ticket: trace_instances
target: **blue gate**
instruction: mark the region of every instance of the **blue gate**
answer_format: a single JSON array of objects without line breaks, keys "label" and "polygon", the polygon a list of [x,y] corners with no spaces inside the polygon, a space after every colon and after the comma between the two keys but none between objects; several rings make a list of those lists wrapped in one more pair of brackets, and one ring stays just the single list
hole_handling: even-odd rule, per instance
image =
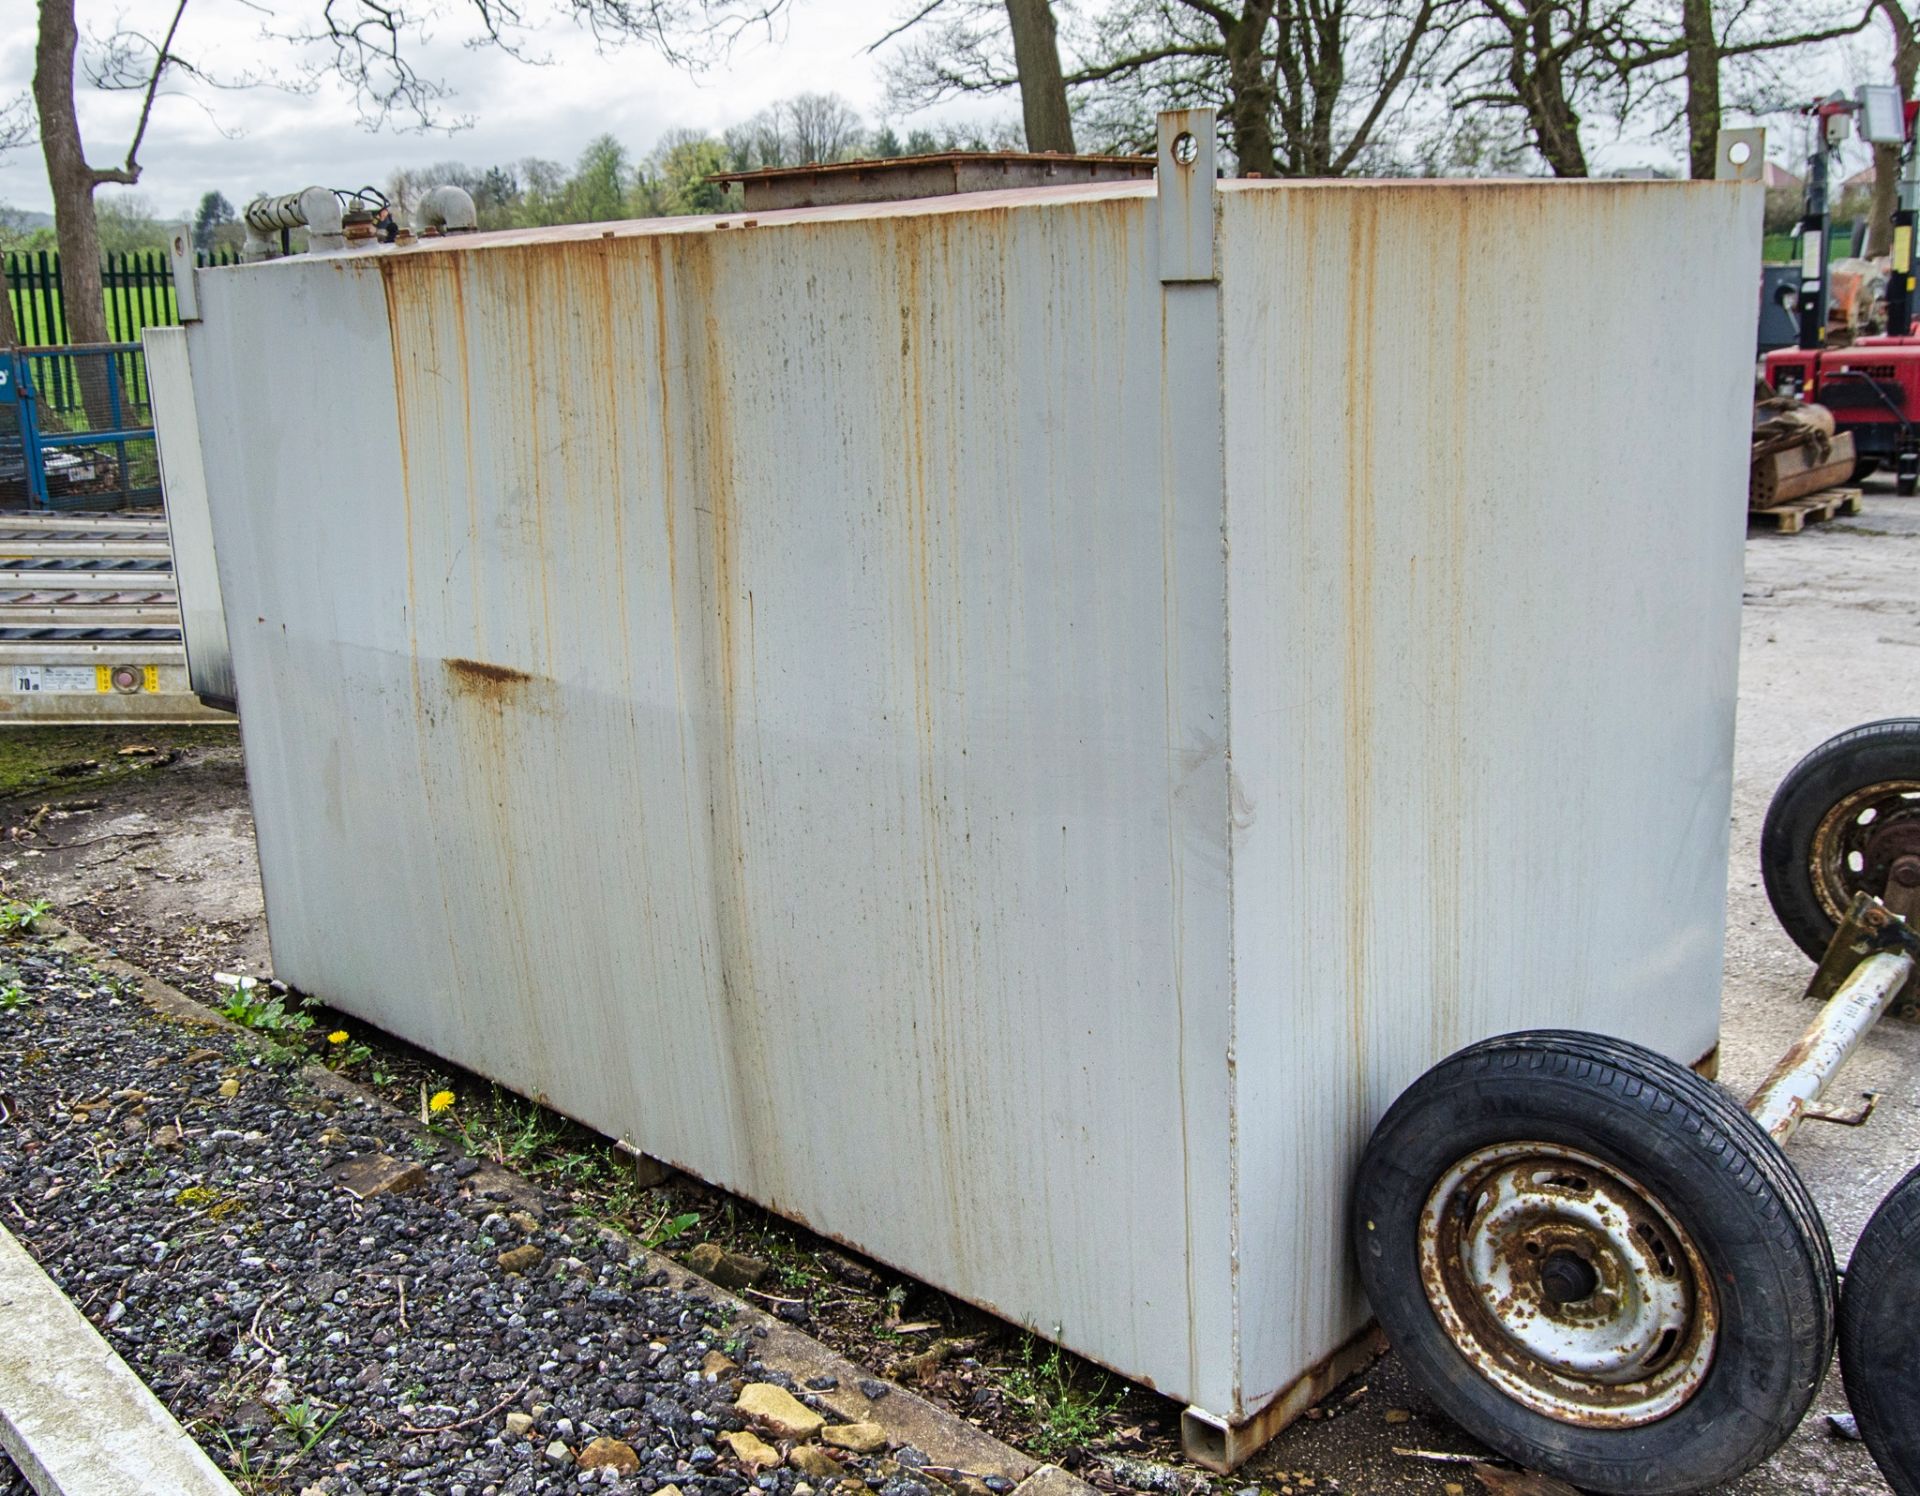
[{"label": "blue gate", "polygon": [[75,510],[117,510],[160,507],[161,491],[144,355],[138,342],[0,350],[0,509]]}]

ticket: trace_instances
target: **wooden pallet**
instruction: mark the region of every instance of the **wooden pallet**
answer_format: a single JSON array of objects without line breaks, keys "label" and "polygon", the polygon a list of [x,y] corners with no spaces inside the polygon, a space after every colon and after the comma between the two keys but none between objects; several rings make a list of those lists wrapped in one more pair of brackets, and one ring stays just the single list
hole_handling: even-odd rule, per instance
[{"label": "wooden pallet", "polygon": [[1789,501],[1767,509],[1749,510],[1749,525],[1758,525],[1786,534],[1798,533],[1808,522],[1828,520],[1838,515],[1853,515],[1862,512],[1862,490],[1855,488],[1832,488],[1807,498]]}]

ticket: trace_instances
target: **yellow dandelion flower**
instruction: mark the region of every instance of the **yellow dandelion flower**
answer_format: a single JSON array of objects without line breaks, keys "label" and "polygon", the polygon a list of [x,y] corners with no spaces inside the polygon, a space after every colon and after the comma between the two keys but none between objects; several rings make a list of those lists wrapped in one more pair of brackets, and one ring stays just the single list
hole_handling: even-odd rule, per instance
[{"label": "yellow dandelion flower", "polygon": [[350,1037],[346,1031],[334,1031],[327,1036],[327,1042],[331,1045],[338,1045],[346,1043]]},{"label": "yellow dandelion flower", "polygon": [[455,1095],[449,1090],[442,1090],[432,1095],[428,1103],[430,1112],[438,1113],[450,1109],[455,1103]]}]

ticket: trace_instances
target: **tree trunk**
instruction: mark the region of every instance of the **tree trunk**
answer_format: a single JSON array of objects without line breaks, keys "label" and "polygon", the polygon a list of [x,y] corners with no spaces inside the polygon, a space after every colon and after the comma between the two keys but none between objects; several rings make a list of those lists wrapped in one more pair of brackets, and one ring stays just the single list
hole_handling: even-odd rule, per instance
[{"label": "tree trunk", "polygon": [[1873,145],[1873,162],[1874,176],[1867,234],[1864,252],[1869,258],[1890,254],[1892,245],[1892,217],[1897,205],[1897,191],[1900,166],[1900,149],[1898,145],[1881,143]]},{"label": "tree trunk", "polygon": [[1717,169],[1717,143],[1722,114],[1720,83],[1720,45],[1715,28],[1712,0],[1682,0],[1682,17],[1687,89],[1686,106],[1690,176],[1697,181],[1714,179]]},{"label": "tree trunk", "polygon": [[1021,96],[1026,140],[1029,151],[1072,153],[1076,150],[1050,0],[1006,0]]},{"label": "tree trunk", "polygon": [[74,69],[77,40],[74,0],[42,0],[33,89],[42,143],[55,206],[56,238],[60,254],[62,303],[70,343],[107,342],[94,192],[100,178],[85,160],[74,97]]},{"label": "tree trunk", "polygon": [[[1877,144],[1873,150],[1875,174],[1865,253],[1870,257],[1890,254],[1892,246],[1892,217],[1897,205],[1900,147],[1890,144]],[[1895,40],[1894,69],[1895,79],[1903,99],[1911,98],[1920,65],[1920,39],[1916,38],[1912,20],[1896,0],[1879,0],[1878,8],[1889,21]]]},{"label": "tree trunk", "polygon": [[1524,109],[1536,149],[1558,178],[1584,178],[1589,174],[1579,133],[1580,119],[1566,96],[1562,64],[1555,37],[1552,5],[1544,0],[1536,0],[1525,15],[1510,23],[1513,50],[1509,71],[1510,82]]},{"label": "tree trunk", "polygon": [[1267,74],[1262,42],[1268,18],[1265,6],[1252,6],[1247,13],[1223,29],[1229,89],[1228,117],[1232,128],[1234,152],[1242,175],[1277,176],[1274,134],[1275,90]]}]

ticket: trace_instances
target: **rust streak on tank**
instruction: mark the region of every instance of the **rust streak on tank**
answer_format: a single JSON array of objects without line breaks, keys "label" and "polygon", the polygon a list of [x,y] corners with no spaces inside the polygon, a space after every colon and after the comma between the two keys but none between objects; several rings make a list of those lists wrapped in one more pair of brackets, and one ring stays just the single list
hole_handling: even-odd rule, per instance
[{"label": "rust streak on tank", "polygon": [[1360,1115],[1367,1108],[1366,1079],[1370,1072],[1366,1015],[1370,913],[1373,724],[1374,520],[1373,470],[1375,397],[1374,305],[1378,273],[1379,198],[1369,196],[1352,218],[1347,304],[1345,413],[1348,433],[1345,472],[1346,559],[1344,693],[1345,697],[1346,821],[1348,884],[1346,891],[1349,1060],[1355,1086],[1352,1103]]},{"label": "rust streak on tank", "polygon": [[517,698],[537,677],[525,671],[495,663],[462,658],[449,658],[443,662],[452,687],[458,692],[494,705],[505,705]]}]

